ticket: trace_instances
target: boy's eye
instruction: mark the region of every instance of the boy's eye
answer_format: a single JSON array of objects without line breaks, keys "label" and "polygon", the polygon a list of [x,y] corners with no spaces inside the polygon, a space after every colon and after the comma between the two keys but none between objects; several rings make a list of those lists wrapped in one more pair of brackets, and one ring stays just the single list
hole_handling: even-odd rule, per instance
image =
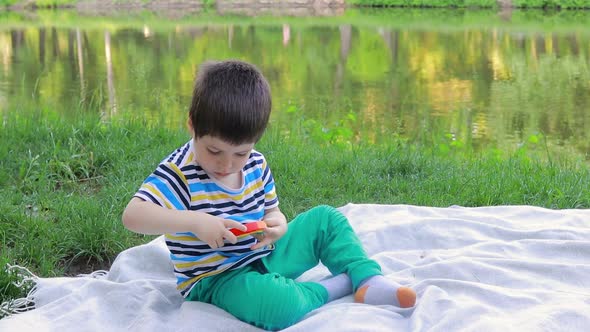
[{"label": "boy's eye", "polygon": [[208,152],[213,155],[217,155],[221,152],[220,151],[210,150],[212,149],[207,149]]},{"label": "boy's eye", "polygon": [[237,156],[241,157],[245,157],[248,153],[236,153]]}]

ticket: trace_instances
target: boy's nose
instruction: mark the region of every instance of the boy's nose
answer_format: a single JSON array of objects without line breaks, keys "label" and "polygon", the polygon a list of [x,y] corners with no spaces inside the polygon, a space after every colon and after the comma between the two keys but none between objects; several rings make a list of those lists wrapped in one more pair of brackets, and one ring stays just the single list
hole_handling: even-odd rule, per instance
[{"label": "boy's nose", "polygon": [[231,159],[224,158],[223,160],[222,158],[218,164],[218,165],[222,171],[223,172],[227,172],[231,169],[232,163]]}]

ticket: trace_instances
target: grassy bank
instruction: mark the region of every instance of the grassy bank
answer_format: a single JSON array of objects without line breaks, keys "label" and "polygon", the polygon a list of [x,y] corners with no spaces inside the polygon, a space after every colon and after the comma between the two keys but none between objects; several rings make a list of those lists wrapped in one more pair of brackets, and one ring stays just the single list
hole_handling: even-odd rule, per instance
[{"label": "grassy bank", "polygon": [[125,29],[142,29],[147,26],[154,31],[174,31],[199,27],[208,28],[218,26],[269,26],[282,27],[284,23],[290,25],[293,29],[331,26],[336,27],[347,25],[359,27],[423,30],[440,29],[446,31],[462,31],[468,29],[492,29],[518,33],[531,31],[544,32],[575,33],[585,35],[590,33],[587,27],[590,20],[590,11],[584,10],[569,11],[515,10],[510,12],[509,20],[499,14],[496,9],[479,10],[459,9],[433,9],[360,7],[362,8],[348,8],[338,15],[313,17],[277,16],[266,15],[258,17],[247,16],[236,13],[217,14],[214,10],[203,10],[195,12],[185,11],[183,15],[168,17],[166,11],[139,10],[135,11],[110,11],[106,17],[103,12],[95,13],[80,13],[74,10],[38,10],[33,12],[21,11],[0,11],[0,30],[40,28],[51,27],[69,29],[106,30],[113,32]]},{"label": "grassy bank", "polygon": [[347,5],[364,6],[379,6],[402,7],[438,8],[466,8],[470,7],[485,8],[494,8],[498,6],[498,2],[495,0],[346,0]]},{"label": "grassy bank", "polygon": [[[345,4],[351,6],[364,6],[371,7],[375,6],[400,7],[435,8],[467,8],[471,7],[480,8],[496,8],[502,5],[517,8],[534,8],[557,9],[579,9],[590,8],[590,3],[585,0],[505,0],[501,1],[495,0],[345,0]],[[0,0],[0,5],[30,8],[53,8],[74,7],[85,1],[71,0]],[[138,0],[124,0],[122,1],[112,1],[106,2],[111,6],[127,6],[131,4],[139,7],[162,2],[158,0],[136,1]],[[215,0],[191,0],[183,2],[191,4],[210,7],[215,5]]]},{"label": "grassy bank", "polygon": [[533,8],[556,9],[579,9],[590,8],[590,3],[585,0],[505,0],[501,1],[495,0],[345,0],[348,5],[369,6],[384,6],[407,7],[424,7],[455,8],[466,8],[470,7],[485,8],[494,8],[501,5],[517,8]]},{"label": "grassy bank", "polygon": [[[24,265],[40,276],[71,275],[107,267],[120,251],[152,239],[126,231],[119,220],[122,210],[142,181],[165,155],[188,139],[185,131],[149,127],[140,122],[101,124],[98,118],[90,116],[68,121],[43,116],[22,118],[15,115],[6,117],[0,127],[0,246],[0,302],[25,295],[26,289],[11,285],[16,277],[4,269],[6,263]],[[550,162],[536,156],[536,152],[525,147],[506,155],[495,153],[476,155],[446,151],[443,156],[438,149],[409,145],[398,139],[385,146],[336,144],[316,140],[299,127],[294,127],[289,135],[273,127],[256,147],[265,153],[274,171],[283,210],[289,218],[317,204],[343,205],[349,202],[361,203],[408,204],[435,206],[463,205],[470,206],[513,204],[524,204],[555,208],[590,208],[590,172],[586,164],[553,156]]]}]

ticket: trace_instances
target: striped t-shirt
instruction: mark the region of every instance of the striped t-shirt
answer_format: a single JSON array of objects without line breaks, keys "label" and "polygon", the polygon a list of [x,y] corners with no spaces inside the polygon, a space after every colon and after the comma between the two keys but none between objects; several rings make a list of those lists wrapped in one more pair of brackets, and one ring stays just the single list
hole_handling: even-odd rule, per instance
[{"label": "striped t-shirt", "polygon": [[[263,219],[265,211],[278,206],[278,198],[275,191],[274,181],[270,170],[263,155],[253,149],[243,170],[243,186],[239,189],[231,189],[219,184],[212,178],[196,163],[191,140],[162,161],[157,168],[144,182],[135,196],[142,199],[170,209],[185,210],[196,210],[220,217],[245,223]],[[249,249],[257,240],[251,236],[240,237],[235,245],[226,241],[223,247],[213,249],[191,232],[167,234],[165,236],[177,279],[177,288],[185,298],[196,283],[206,277],[216,275],[224,271],[236,269],[267,255],[273,250],[275,246],[269,246],[256,250]]]}]

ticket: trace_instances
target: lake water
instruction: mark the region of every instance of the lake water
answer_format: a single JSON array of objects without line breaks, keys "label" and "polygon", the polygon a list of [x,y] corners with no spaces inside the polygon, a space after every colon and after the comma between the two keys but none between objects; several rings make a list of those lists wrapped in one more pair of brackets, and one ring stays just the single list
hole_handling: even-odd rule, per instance
[{"label": "lake water", "polygon": [[179,127],[184,125],[194,74],[200,63],[210,59],[239,58],[256,64],[268,78],[272,89],[274,108],[271,123],[289,133],[295,122],[320,139],[343,141],[387,142],[393,137],[400,137],[418,144],[467,147],[476,150],[512,150],[523,144],[546,144],[551,149],[564,149],[590,161],[590,36],[588,14],[576,14],[572,20],[560,13],[558,23],[530,23],[520,14],[519,24],[496,13],[473,14],[458,12],[428,10],[409,16],[398,10],[383,9],[378,11],[341,11],[319,18],[281,16],[253,18],[237,14],[221,16],[200,13],[178,19],[163,16],[135,14],[132,18],[82,15],[75,13],[1,13],[0,26],[0,111],[25,117],[42,113],[67,118],[82,112],[99,112],[105,121],[121,118],[147,118],[155,125]]}]

